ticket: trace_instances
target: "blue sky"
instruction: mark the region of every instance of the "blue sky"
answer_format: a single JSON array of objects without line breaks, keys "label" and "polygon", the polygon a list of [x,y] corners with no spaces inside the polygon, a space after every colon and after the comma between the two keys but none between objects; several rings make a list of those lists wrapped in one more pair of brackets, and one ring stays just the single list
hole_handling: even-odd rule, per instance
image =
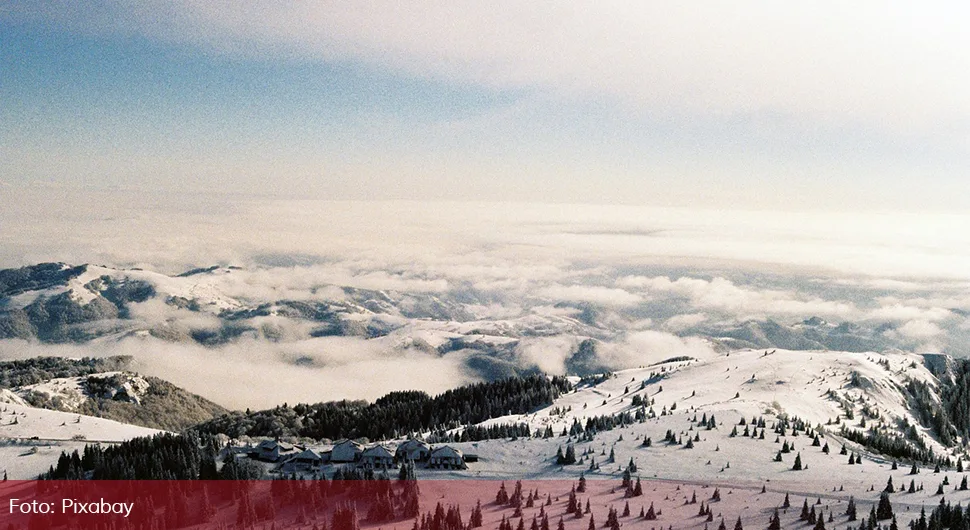
[{"label": "blue sky", "polygon": [[260,197],[310,197],[330,199],[436,199],[692,205],[715,207],[938,210],[970,207],[966,172],[970,164],[970,42],[959,24],[970,12],[957,3],[928,4],[823,2],[801,7],[774,2],[698,3],[686,8],[639,2],[503,3],[424,2],[230,3],[100,1],[91,3],[25,2],[0,6],[0,179],[5,188],[51,186],[238,193]]}]

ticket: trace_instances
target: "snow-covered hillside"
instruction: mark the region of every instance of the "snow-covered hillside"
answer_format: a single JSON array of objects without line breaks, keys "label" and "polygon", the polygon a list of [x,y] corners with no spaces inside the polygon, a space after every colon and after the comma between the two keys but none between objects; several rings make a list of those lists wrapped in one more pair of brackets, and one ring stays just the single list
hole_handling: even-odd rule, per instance
[{"label": "snow-covered hillside", "polygon": [[[122,423],[110,420],[52,410],[41,409],[14,402],[0,403],[0,473],[7,472],[9,479],[28,479],[35,478],[54,464],[62,451],[81,450],[86,443],[114,443],[141,436],[148,436],[162,431]],[[4,397],[16,402],[16,396],[5,391]]]},{"label": "snow-covered hillside", "polygon": [[[592,461],[601,466],[593,475],[616,475],[632,458],[644,476],[672,479],[758,484],[768,480],[795,488],[800,483],[825,484],[828,489],[848,481],[872,481],[873,463],[890,461],[838,436],[842,425],[862,432],[875,423],[899,434],[898,425],[904,421],[916,426],[923,442],[941,456],[948,452],[914,417],[903,388],[908,378],[935,384],[920,355],[831,352],[742,350],[702,359],[681,359],[614,373],[610,378],[594,384],[580,384],[577,390],[561,397],[551,406],[527,415],[514,415],[491,419],[483,425],[526,422],[538,436],[551,429],[553,438],[509,441],[488,441],[456,444],[464,450],[481,455],[482,463],[474,467],[476,473],[498,477],[517,472],[529,476],[588,473]],[[591,418],[635,413],[642,407],[633,403],[638,398],[644,401],[648,417],[644,422],[598,433],[591,442],[561,434],[576,422],[584,426]],[[802,420],[831,448],[827,456],[802,429],[797,436],[780,436],[772,430],[781,419]],[[583,464],[563,467],[552,463],[558,447],[565,449],[571,443]],[[865,464],[848,467],[848,456],[838,454],[844,442],[850,452],[863,456]],[[785,441],[795,446],[779,463],[773,461]],[[798,452],[808,469],[789,473]],[[751,419],[766,421],[765,438],[759,440],[761,430],[751,425]],[[669,445],[663,441],[669,429],[682,444]],[[702,420],[716,418],[716,426],[710,430]],[[615,453],[614,463],[605,462],[611,450]],[[644,447],[644,438],[651,438],[651,447]],[[846,419],[848,406],[854,419]],[[684,448],[693,439],[694,449]]]}]

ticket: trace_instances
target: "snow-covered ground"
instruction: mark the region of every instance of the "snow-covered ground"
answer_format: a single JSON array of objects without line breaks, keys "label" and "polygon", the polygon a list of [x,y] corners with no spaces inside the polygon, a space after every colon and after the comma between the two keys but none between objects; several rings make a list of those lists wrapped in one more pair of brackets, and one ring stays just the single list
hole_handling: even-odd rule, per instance
[{"label": "snow-covered ground", "polygon": [[104,419],[64,412],[41,409],[14,403],[2,403],[0,407],[0,473],[7,472],[9,479],[30,479],[47,470],[50,465],[55,464],[61,451],[81,450],[86,443],[100,442],[114,443],[140,436],[149,436],[160,431]]},{"label": "snow-covered ground", "polygon": [[[458,485],[480,481],[476,495],[502,481],[531,480],[541,490],[558,488],[559,503],[582,473],[594,484],[589,496],[598,522],[607,506],[623,507],[622,491],[613,491],[631,460],[645,485],[645,499],[630,502],[635,514],[648,498],[659,505],[677,527],[703,528],[705,519],[696,517],[698,506],[683,503],[694,490],[702,501],[719,487],[723,500],[715,506],[715,527],[721,513],[729,525],[740,515],[747,523],[765,525],[771,512],[789,492],[794,506],[782,515],[783,522],[794,523],[803,500],[822,501],[818,508],[834,515],[835,524],[847,523],[843,514],[850,495],[860,503],[859,516],[866,514],[890,478],[898,490],[913,484],[919,492],[894,494],[891,499],[902,523],[918,515],[920,507],[932,508],[941,501],[936,488],[946,480],[945,499],[953,503],[970,503],[970,491],[955,491],[965,475],[948,468],[937,474],[925,467],[912,476],[907,462],[892,470],[892,461],[838,437],[841,424],[860,429],[862,421],[895,425],[898,419],[919,425],[907,406],[903,386],[910,379],[937,384],[919,355],[833,352],[741,350],[700,359],[674,359],[616,373],[595,383],[583,383],[550,406],[531,413],[491,419],[482,425],[528,422],[534,437],[457,443],[452,445],[479,458],[463,471],[448,471],[417,468],[417,478],[428,483],[428,492],[446,499],[450,489],[436,478]],[[76,434],[91,440],[116,441],[156,431],[87,417],[30,408],[19,404],[4,404],[0,410],[1,461],[12,477],[28,478],[47,469],[61,450],[79,448],[83,443],[71,440]],[[637,412],[633,398],[646,401],[650,418],[621,428],[601,431],[590,441],[561,434],[575,421],[585,424],[588,418]],[[820,435],[820,447],[804,431],[779,437],[772,428],[782,419],[801,419]],[[564,466],[555,464],[556,451],[572,445],[580,462]],[[966,455],[945,449],[924,429],[918,428],[926,444],[938,454]],[[754,418],[765,422],[765,438],[742,434]],[[779,462],[774,460],[783,444],[795,446]],[[684,444],[667,444],[663,440],[668,429]],[[496,507],[486,514],[486,521],[500,518],[504,511]],[[849,465],[849,455],[861,455],[861,463]],[[310,447],[323,452],[332,446],[312,443]],[[797,455],[805,469],[792,470]],[[717,418],[711,429],[700,420]],[[567,523],[567,528],[580,527],[577,519]],[[540,438],[549,427],[554,436]],[[847,418],[846,407],[852,408],[852,419]],[[844,444],[848,454],[839,454]]]}]

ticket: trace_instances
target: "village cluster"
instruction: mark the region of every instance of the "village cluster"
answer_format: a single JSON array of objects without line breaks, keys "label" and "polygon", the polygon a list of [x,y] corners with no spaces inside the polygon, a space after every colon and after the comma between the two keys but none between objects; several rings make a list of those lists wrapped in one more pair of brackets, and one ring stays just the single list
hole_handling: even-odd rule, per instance
[{"label": "village cluster", "polygon": [[467,454],[456,448],[446,445],[435,447],[415,438],[401,442],[394,450],[383,444],[366,445],[353,440],[340,440],[328,448],[319,450],[278,440],[264,440],[255,445],[230,446],[226,449],[239,457],[246,457],[261,462],[274,464],[272,471],[281,474],[315,474],[326,470],[327,466],[378,472],[391,470],[406,462],[420,464],[429,469],[460,470],[467,469],[467,463],[477,461],[477,455]]}]

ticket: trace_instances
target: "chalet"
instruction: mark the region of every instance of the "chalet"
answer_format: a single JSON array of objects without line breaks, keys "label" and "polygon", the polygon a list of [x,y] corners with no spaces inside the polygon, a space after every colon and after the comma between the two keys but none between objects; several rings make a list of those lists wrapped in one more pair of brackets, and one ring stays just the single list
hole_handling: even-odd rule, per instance
[{"label": "chalet", "polygon": [[360,467],[373,470],[378,469],[387,469],[396,467],[392,453],[386,447],[378,445],[364,450],[361,455],[358,465]]},{"label": "chalet", "polygon": [[264,440],[249,452],[249,456],[254,459],[269,462],[279,462],[280,460],[296,454],[297,450],[293,445],[273,440]]},{"label": "chalet", "polygon": [[352,440],[344,440],[337,443],[330,452],[330,461],[333,463],[345,463],[358,461],[363,451],[363,446]]},{"label": "chalet", "polygon": [[395,461],[402,462],[409,460],[417,462],[424,462],[431,456],[431,449],[429,445],[421,440],[410,439],[401,443],[397,448],[395,452]]},{"label": "chalet", "polygon": [[442,446],[433,450],[428,461],[428,467],[436,469],[465,469],[467,468],[461,451],[449,446]]},{"label": "chalet", "polygon": [[298,472],[317,471],[324,461],[321,455],[310,449],[307,449],[290,457],[283,462],[280,466],[280,470],[287,473]]}]

